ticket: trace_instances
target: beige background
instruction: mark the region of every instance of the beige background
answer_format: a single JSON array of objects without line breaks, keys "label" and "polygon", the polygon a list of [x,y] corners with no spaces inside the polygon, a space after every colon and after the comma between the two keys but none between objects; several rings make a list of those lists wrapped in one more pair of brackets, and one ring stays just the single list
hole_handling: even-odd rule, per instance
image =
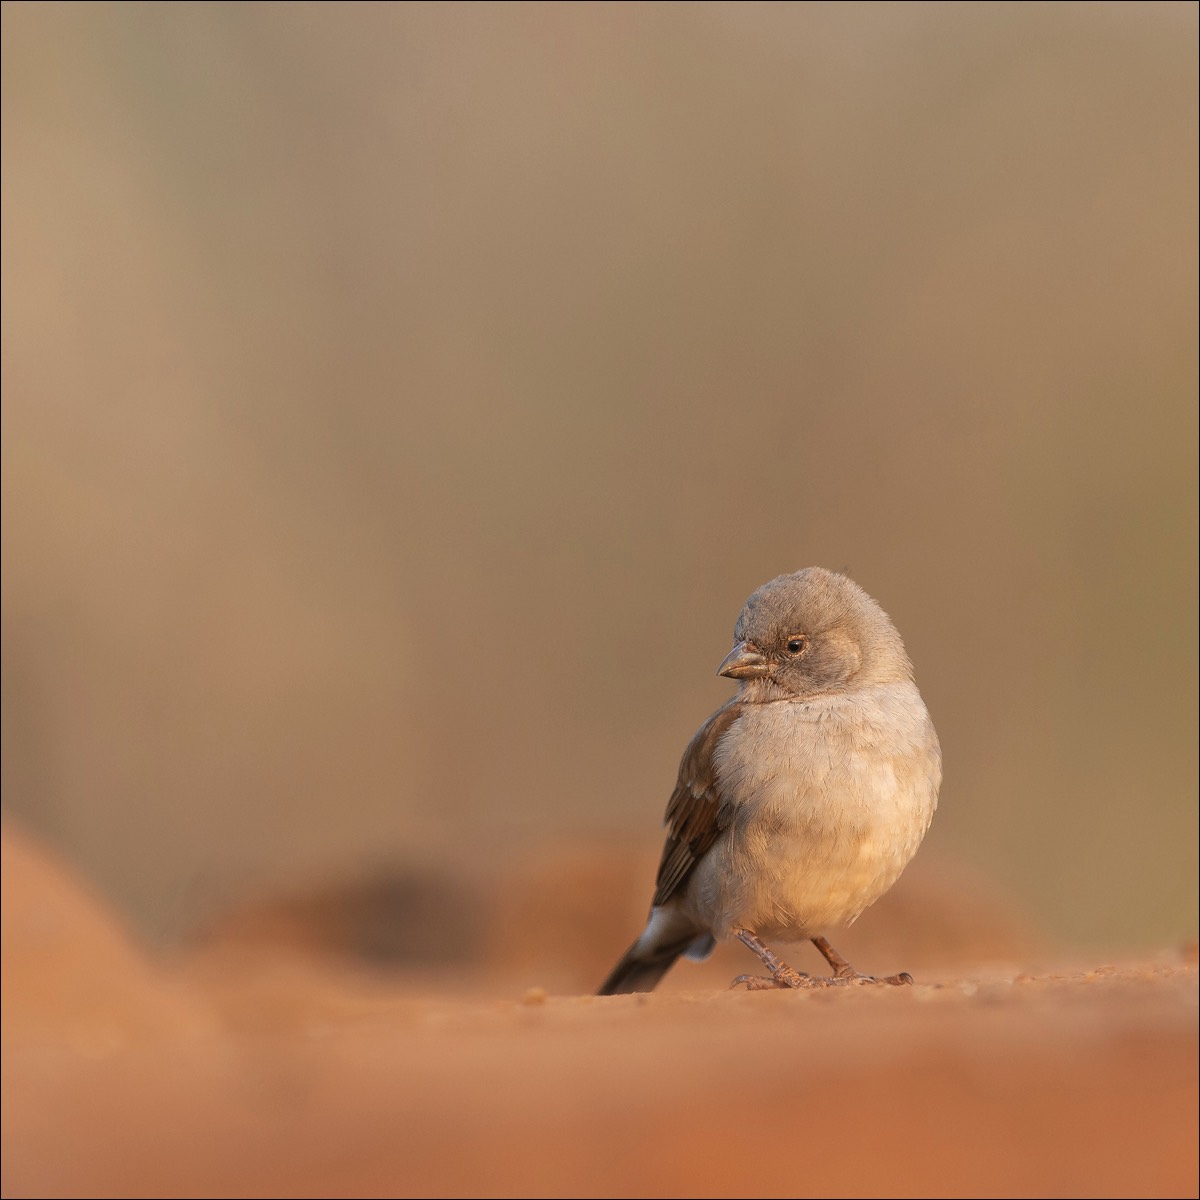
[{"label": "beige background", "polygon": [[1196,934],[1196,10],[1195,4],[90,5],[4,4],[3,701],[5,806],[68,853],[152,938],[168,942],[248,888],[434,862],[456,871],[540,841],[652,845],[683,742],[729,689],[713,675],[745,595],[766,577],[810,563],[847,568],[898,620],[945,745],[947,784],[927,850],[996,883],[1066,945],[1140,947]]}]

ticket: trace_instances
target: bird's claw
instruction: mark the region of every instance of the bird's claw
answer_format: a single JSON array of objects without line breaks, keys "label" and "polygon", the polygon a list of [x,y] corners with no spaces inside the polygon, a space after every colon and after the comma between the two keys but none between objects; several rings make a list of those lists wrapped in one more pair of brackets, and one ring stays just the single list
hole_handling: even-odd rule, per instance
[{"label": "bird's claw", "polygon": [[796,971],[788,966],[782,966],[770,976],[740,975],[729,984],[731,989],[743,985],[749,990],[793,989],[819,986],[822,981],[813,979],[805,973]]},{"label": "bird's claw", "polygon": [[902,972],[898,974],[884,977],[878,977],[862,974],[854,971],[843,973],[836,973],[828,982],[834,985],[872,985],[911,986],[914,981],[912,976],[907,972]]}]

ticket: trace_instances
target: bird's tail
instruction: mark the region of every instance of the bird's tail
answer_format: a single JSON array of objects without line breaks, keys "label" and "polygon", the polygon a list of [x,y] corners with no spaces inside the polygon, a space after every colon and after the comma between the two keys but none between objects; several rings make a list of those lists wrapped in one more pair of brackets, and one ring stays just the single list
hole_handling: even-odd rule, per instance
[{"label": "bird's tail", "polygon": [[597,995],[611,995],[651,991],[683,952],[684,947],[678,947],[668,954],[657,954],[652,958],[644,958],[638,955],[638,947],[636,943],[624,955],[598,989]]},{"label": "bird's tail", "polygon": [[697,936],[693,934],[685,940],[676,941],[665,947],[645,947],[643,938],[634,943],[626,952],[598,989],[597,995],[612,995],[651,991],[681,955],[699,959],[706,958],[714,946],[714,940],[708,934]]}]

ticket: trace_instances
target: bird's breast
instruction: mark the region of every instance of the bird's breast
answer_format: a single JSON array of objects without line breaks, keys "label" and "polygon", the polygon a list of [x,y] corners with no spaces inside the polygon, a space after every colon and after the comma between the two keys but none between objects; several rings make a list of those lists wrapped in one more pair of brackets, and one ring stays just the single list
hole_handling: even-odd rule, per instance
[{"label": "bird's breast", "polygon": [[797,938],[849,922],[890,887],[915,852],[933,816],[941,774],[940,753],[931,722],[914,685],[904,683],[839,697],[751,706],[730,728],[717,746],[714,765],[722,801],[728,805],[726,832],[699,867],[692,891],[719,935],[744,925],[765,937]]}]

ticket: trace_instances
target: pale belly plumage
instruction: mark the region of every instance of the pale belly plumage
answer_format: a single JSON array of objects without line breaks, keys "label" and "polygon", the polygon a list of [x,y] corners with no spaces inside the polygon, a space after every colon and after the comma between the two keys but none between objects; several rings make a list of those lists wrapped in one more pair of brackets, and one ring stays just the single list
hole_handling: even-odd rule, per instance
[{"label": "pale belly plumage", "polygon": [[935,810],[941,775],[940,752],[933,727],[912,683],[885,685],[856,695],[853,710],[839,697],[753,706],[733,725],[717,750],[717,773],[723,795],[737,797],[726,829],[696,868],[680,899],[680,909],[721,939],[735,929],[747,929],[766,939],[797,940],[849,923],[893,885],[918,848]]}]

